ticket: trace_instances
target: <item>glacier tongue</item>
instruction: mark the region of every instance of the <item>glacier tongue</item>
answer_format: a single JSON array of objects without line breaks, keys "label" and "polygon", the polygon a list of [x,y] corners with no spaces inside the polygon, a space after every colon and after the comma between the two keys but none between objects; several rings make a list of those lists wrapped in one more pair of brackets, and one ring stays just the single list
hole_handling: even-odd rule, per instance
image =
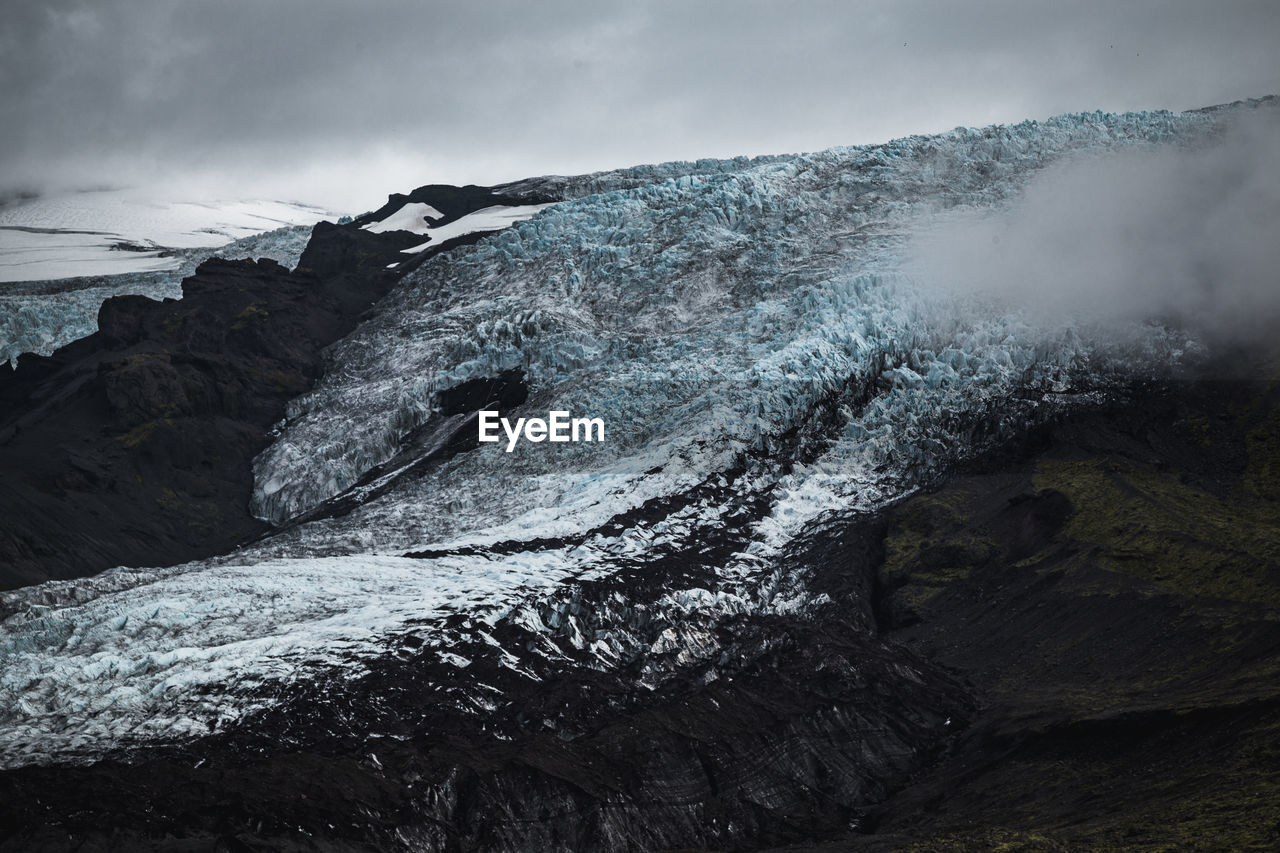
[{"label": "glacier tongue", "polygon": [[[717,620],[741,612],[795,613],[824,603],[788,554],[819,530],[897,499],[960,459],[1106,387],[1108,380],[1167,365],[1188,348],[1185,339],[1152,326],[1123,346],[1068,327],[1048,332],[963,299],[942,297],[901,271],[905,236],[946,209],[1000,205],[1035,170],[1066,154],[1191,139],[1214,123],[1208,114],[1092,114],[793,156],[674,164],[513,185],[566,199],[475,244],[435,256],[410,273],[356,332],[329,350],[327,374],[313,392],[295,401],[277,439],[255,462],[254,513],[283,523],[352,488],[372,469],[411,449],[415,430],[443,419],[436,393],[476,378],[522,369],[530,396],[516,414],[562,409],[607,421],[604,444],[482,445],[396,478],[348,512],[288,526],[273,537],[220,559],[164,570],[117,569],[94,578],[18,590],[0,597],[0,764],[89,759],[119,748],[190,738],[231,725],[272,702],[280,689],[336,667],[355,672],[409,635],[454,668],[467,669],[471,645],[501,645],[490,630],[499,624],[557,640],[582,654],[571,664],[604,670],[659,657],[673,667],[715,658]],[[588,623],[576,617],[577,585],[621,574],[652,577],[643,607],[616,591]],[[540,646],[500,647],[503,663],[524,678]],[[455,686],[480,714],[488,706],[483,690],[461,678]],[[662,666],[644,664],[638,677],[645,685],[663,677]]]},{"label": "glacier tongue", "polygon": [[407,623],[464,611],[487,623],[505,615],[503,604],[521,592],[553,585],[567,576],[573,564],[551,553],[494,559],[457,557],[426,562],[392,556],[281,561],[244,565],[192,566],[161,570],[117,570],[78,582],[53,582],[0,596],[0,612],[6,615],[0,640],[0,766],[28,763],[33,759],[88,759],[99,754],[104,743],[126,748],[157,739],[187,738],[208,733],[254,710],[253,692],[267,682],[288,682],[310,667],[350,663],[352,676],[359,670],[356,650],[366,650]]}]

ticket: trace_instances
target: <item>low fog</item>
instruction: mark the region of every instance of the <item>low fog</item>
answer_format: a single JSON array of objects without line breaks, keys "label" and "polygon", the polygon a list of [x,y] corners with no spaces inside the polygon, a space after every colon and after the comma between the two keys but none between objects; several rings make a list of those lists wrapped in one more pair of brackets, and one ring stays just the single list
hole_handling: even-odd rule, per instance
[{"label": "low fog", "polygon": [[1035,175],[1018,198],[996,214],[951,213],[913,239],[908,271],[934,287],[993,300],[1000,307],[1024,311],[1031,320],[1051,326],[1077,321],[1117,331],[1136,322],[1154,321],[1185,329],[1216,342],[1249,343],[1280,332],[1280,110],[1274,105],[1241,118],[1221,134],[1191,146],[1146,146],[1105,155],[1067,159]]}]

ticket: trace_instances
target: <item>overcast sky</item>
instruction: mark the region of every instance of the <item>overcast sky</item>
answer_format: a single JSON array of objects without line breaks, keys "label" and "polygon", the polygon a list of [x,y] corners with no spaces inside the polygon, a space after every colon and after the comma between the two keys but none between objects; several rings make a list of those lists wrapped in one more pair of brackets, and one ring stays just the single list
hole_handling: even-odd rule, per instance
[{"label": "overcast sky", "polygon": [[624,2],[447,2],[158,0],[6,2],[0,23],[0,190],[196,181],[204,193],[288,198],[357,211],[378,206],[388,193],[432,182],[491,183],[544,173],[573,173],[661,160],[800,151],[1088,109],[1188,108],[1280,92],[1280,4],[1274,0],[1055,2],[749,2]]}]

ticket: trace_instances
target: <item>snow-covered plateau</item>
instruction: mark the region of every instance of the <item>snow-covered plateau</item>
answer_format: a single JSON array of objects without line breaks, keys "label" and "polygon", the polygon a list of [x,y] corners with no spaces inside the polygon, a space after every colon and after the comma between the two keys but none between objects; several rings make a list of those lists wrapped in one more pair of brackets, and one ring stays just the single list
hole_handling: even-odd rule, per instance
[{"label": "snow-covered plateau", "polygon": [[[438,242],[470,231],[502,230],[414,265],[357,329],[327,351],[325,374],[311,392],[294,400],[272,443],[254,462],[253,514],[282,526],[276,534],[220,558],[164,569],[118,568],[84,580],[50,582],[0,595],[0,766],[86,761],[120,750],[182,742],[231,728],[269,705],[281,689],[338,669],[356,674],[409,637],[457,669],[454,689],[470,696],[476,714],[492,706],[486,687],[467,683],[470,646],[488,644],[500,623],[565,640],[579,656],[563,665],[611,670],[661,652],[674,668],[716,657],[718,621],[741,613],[802,613],[826,599],[788,557],[836,521],[876,510],[912,492],[954,464],[1061,410],[1098,400],[1116,383],[1166,370],[1199,350],[1189,333],[1148,323],[1112,337],[1065,316],[1050,325],[911,272],[906,255],[913,236],[956,214],[1005,209],[1037,172],[1065,159],[1205,145],[1225,119],[1220,112],[1089,113],[790,156],[672,163],[584,176],[531,179],[505,188],[562,202],[480,211],[439,228],[431,205],[414,203],[368,230],[412,230]],[[506,371],[521,371],[529,399],[512,416],[563,410],[608,424],[604,443],[485,443],[432,464],[412,465],[422,436],[458,417],[440,412],[439,392]],[[648,612],[700,628],[651,630],[622,595],[589,624],[573,619],[573,585],[623,572],[642,574],[673,553],[707,575],[674,574]],[[68,339],[54,305],[67,294],[52,294],[29,311],[19,325],[20,347]],[[528,645],[497,650],[511,673],[537,679],[527,660],[550,652]],[[396,469],[370,489],[368,474],[394,459]],[[341,496],[355,504],[341,512],[320,512]],[[650,686],[665,676],[645,669],[637,678]],[[293,258],[295,231],[279,238]]]},{"label": "snow-covered plateau", "polygon": [[153,193],[129,189],[102,189],[23,198],[0,207],[0,282],[33,281],[177,269],[183,258],[171,250],[217,248],[247,236],[292,225],[310,225],[333,214],[323,208],[292,202],[243,200],[180,202],[159,199]]},{"label": "snow-covered plateau", "polygon": [[98,311],[103,301],[112,296],[134,294],[160,299],[181,297],[181,280],[192,274],[201,262],[211,257],[238,258],[269,258],[292,268],[307,245],[311,229],[309,225],[290,225],[247,236],[210,248],[190,248],[174,251],[153,271],[121,272],[48,281],[40,280],[0,284],[0,363],[8,361],[16,365],[17,357],[25,352],[47,356],[63,345],[96,332]]},{"label": "snow-covered plateau", "polygon": [[312,205],[272,201],[168,202],[137,190],[98,190],[26,198],[0,207],[0,362],[13,361],[22,353],[50,354],[60,346],[95,332],[98,307],[107,297],[134,293],[157,299],[180,297],[180,282],[208,257],[267,257],[292,267],[305,247],[312,223],[335,215]]}]

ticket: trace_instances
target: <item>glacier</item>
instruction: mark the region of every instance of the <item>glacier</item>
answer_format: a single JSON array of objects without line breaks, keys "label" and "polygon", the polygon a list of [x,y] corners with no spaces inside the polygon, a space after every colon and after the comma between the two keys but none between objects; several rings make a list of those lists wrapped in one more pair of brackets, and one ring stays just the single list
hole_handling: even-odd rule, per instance
[{"label": "glacier", "polygon": [[[1073,151],[1159,142],[1207,123],[1203,116],[1166,114],[1088,115],[981,131],[969,130],[757,163],[673,164],[644,173],[651,182],[632,188],[627,172],[565,182],[565,201],[469,249],[455,251],[412,272],[361,329],[331,350],[325,378],[316,390],[294,402],[279,440],[256,461],[255,515],[280,523],[334,496],[398,452],[402,438],[432,419],[432,394],[472,378],[517,368],[525,371],[541,405],[605,415],[618,439],[606,448],[529,449],[514,460],[478,453],[410,494],[387,498],[388,506],[421,499],[420,528],[386,547],[412,547],[487,530],[503,537],[531,524],[522,513],[573,512],[555,494],[581,494],[579,479],[630,492],[637,501],[701,479],[731,458],[791,429],[818,399],[847,383],[891,385],[845,425],[846,438],[827,451],[844,471],[880,464],[889,448],[906,455],[913,429],[923,442],[946,442],[947,435],[924,436],[944,408],[964,413],[1022,383],[1060,384],[1093,348],[1073,339],[1051,348],[1011,316],[987,317],[977,305],[943,304],[903,274],[893,255],[912,228],[950,208],[993,205],[1013,192],[1027,173]],[[362,518],[351,527],[401,530]],[[474,498],[479,514],[448,508]],[[531,478],[540,484],[536,495],[514,486]],[[635,472],[671,462],[660,476]],[[446,478],[467,488],[440,488]]]},{"label": "glacier", "polygon": [[[795,556],[833,526],[903,498],[955,465],[1070,407],[1088,406],[1135,378],[1159,375],[1200,352],[1188,332],[1147,323],[1116,339],[1065,318],[1052,328],[911,276],[902,256],[912,234],[957,211],[1000,208],[1040,169],[1065,157],[1203,142],[1220,127],[1220,113],[1084,114],[796,155],[673,163],[582,176],[537,178],[504,187],[506,194],[562,198],[476,243],[438,254],[410,270],[352,334],[330,348],[319,385],[295,402],[254,466],[253,512],[281,526],[274,535],[218,558],[166,569],[119,568],[88,579],[55,582],[0,594],[0,766],[88,761],[243,727],[291,691],[322,682],[329,702],[355,674],[412,640],[459,673],[446,690],[477,716],[492,708],[495,688],[466,678],[479,648],[515,677],[538,680],[540,661],[604,672],[638,664],[637,683],[650,690],[680,669],[718,659],[717,625],[738,613],[796,613],[831,604]],[[414,436],[444,422],[439,393],[503,371],[520,371],[530,393],[520,413],[562,409],[605,419],[609,440],[602,444],[484,446],[420,467],[400,465],[372,491],[363,477],[414,450]],[[650,573],[660,589],[642,602],[619,591],[585,609],[581,589],[595,580]],[[345,496],[356,503],[349,512],[313,514]],[[672,554],[684,568],[668,577],[656,573]]]}]

